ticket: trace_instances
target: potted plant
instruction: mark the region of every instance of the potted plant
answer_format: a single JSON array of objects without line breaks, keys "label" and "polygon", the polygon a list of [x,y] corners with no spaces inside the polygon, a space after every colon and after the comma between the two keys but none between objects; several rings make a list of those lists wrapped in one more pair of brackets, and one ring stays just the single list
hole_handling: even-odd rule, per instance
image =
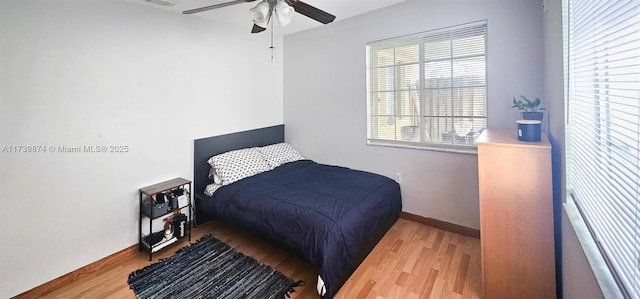
[{"label": "potted plant", "polygon": [[518,108],[521,113],[522,119],[527,120],[538,120],[542,121],[543,117],[543,112],[539,111],[545,109],[538,109],[539,104],[540,106],[541,100],[536,97],[535,100],[530,100],[525,97],[521,95],[519,101],[513,96],[513,104],[512,108]]}]

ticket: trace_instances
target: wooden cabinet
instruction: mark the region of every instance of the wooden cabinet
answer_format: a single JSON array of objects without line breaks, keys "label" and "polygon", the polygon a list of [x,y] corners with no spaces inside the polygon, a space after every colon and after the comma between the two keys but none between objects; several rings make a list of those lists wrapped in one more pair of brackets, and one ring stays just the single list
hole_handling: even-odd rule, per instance
[{"label": "wooden cabinet", "polygon": [[481,233],[482,267],[484,291],[484,298],[556,298],[553,210],[551,158],[551,146],[544,131],[541,142],[518,142],[516,129],[487,128],[476,141],[478,148],[479,196]]}]

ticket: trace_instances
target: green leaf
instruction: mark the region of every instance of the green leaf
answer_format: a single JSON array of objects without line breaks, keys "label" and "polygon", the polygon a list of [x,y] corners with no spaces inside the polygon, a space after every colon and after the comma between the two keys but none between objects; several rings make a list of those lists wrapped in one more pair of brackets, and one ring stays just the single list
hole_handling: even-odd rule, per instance
[{"label": "green leaf", "polygon": [[536,111],[538,106],[540,105],[541,101],[537,96],[534,100],[529,100],[526,96],[520,95],[519,97],[523,100],[516,100],[514,96],[513,99],[513,106],[510,108],[517,108],[522,111],[532,112]]}]

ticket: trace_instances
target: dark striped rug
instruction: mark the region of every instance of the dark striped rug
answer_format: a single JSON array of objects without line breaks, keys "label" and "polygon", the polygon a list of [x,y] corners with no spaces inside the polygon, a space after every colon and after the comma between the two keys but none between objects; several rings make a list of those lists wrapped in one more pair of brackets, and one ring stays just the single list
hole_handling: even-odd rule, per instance
[{"label": "dark striped rug", "polygon": [[173,256],[129,274],[128,283],[138,298],[261,298],[283,298],[290,293],[295,291],[294,287],[303,285],[302,281],[295,282],[274,269],[236,251],[226,244],[210,235],[203,237],[195,243],[179,250]]}]

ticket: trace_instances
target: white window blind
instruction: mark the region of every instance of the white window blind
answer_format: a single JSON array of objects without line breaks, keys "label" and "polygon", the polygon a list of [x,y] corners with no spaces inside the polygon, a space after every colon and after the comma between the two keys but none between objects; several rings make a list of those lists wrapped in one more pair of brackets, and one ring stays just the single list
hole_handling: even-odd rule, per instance
[{"label": "white window blind", "polygon": [[376,144],[432,148],[444,150],[456,150],[475,149],[474,141],[486,126],[487,94],[486,64],[487,26],[486,21],[467,24],[369,43],[367,47],[367,139],[369,144]]},{"label": "white window blind", "polygon": [[640,243],[639,239],[640,221],[640,23],[640,0],[622,1],[578,0],[568,0],[568,27],[566,31],[565,47],[567,60],[567,101],[568,121],[566,129],[567,141],[567,185],[570,192],[623,293],[630,298],[640,298]]}]

